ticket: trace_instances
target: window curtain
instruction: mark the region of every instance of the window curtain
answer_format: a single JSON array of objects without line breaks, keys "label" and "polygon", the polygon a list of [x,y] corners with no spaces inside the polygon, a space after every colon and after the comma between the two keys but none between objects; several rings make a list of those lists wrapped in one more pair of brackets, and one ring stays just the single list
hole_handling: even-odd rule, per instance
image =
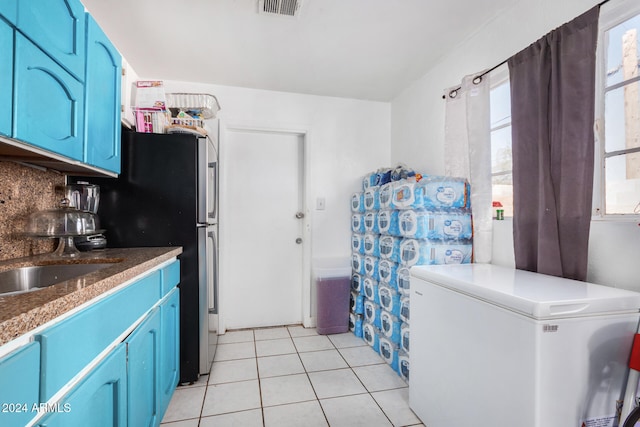
[{"label": "window curtain", "polygon": [[516,268],[580,280],[586,280],[588,242],[592,203],[594,147],[595,58],[599,9],[598,5],[589,11],[550,33],[508,60],[511,91],[514,204],[514,245]]},{"label": "window curtain", "polygon": [[469,181],[471,189],[471,203],[473,218],[473,250],[475,263],[490,263],[492,252],[492,203],[491,170],[490,119],[490,89],[488,76],[478,78],[477,74],[463,78],[460,87],[446,89],[445,94],[446,103],[445,112],[445,175],[465,178]]}]

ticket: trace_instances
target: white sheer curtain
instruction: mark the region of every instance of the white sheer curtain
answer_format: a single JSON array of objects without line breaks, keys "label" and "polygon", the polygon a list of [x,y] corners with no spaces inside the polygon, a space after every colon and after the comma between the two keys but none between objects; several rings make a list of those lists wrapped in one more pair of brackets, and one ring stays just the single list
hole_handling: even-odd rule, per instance
[{"label": "white sheer curtain", "polygon": [[468,178],[471,186],[471,204],[473,215],[474,239],[473,245],[475,263],[490,263],[492,252],[492,204],[491,171],[490,114],[490,88],[488,75],[479,79],[477,74],[463,78],[460,86],[445,90],[446,107],[445,114],[445,175]]}]

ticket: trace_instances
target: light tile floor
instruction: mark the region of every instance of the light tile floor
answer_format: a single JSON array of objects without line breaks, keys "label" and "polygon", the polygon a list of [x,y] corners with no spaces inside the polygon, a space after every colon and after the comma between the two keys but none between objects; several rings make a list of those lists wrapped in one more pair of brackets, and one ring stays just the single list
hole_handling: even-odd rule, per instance
[{"label": "light tile floor", "polygon": [[314,329],[306,329],[300,326],[233,331],[220,336],[212,371],[194,384],[177,388],[162,422],[163,427],[263,427],[368,426],[424,426],[408,406],[408,386],[365,342],[350,333],[331,335],[318,335]]}]

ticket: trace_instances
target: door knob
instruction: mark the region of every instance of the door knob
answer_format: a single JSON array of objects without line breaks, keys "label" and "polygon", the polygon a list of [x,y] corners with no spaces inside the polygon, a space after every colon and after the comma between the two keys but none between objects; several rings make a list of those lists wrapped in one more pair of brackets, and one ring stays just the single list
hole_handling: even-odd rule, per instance
[{"label": "door knob", "polygon": [[303,239],[299,237],[298,238],[297,237],[295,241],[297,244],[301,244],[303,240],[301,240]]},{"label": "door knob", "polygon": [[301,219],[304,218],[304,213],[302,212],[297,212],[295,215],[295,216],[297,219]]}]

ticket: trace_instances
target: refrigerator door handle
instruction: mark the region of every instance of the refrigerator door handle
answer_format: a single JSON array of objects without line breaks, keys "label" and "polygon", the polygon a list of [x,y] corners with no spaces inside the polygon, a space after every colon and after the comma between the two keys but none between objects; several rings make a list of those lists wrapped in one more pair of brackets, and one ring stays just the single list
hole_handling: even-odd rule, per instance
[{"label": "refrigerator door handle", "polygon": [[208,162],[208,182],[207,207],[208,211],[207,215],[208,219],[213,221],[217,220],[217,192],[218,182],[217,178],[218,174],[217,162]]},{"label": "refrigerator door handle", "polygon": [[208,310],[210,314],[218,314],[218,290],[217,257],[218,250],[217,247],[216,234],[212,231],[208,231],[207,236],[209,242],[207,246],[211,245],[210,250],[207,251],[207,270],[209,271],[208,278],[209,300],[209,305]]}]

